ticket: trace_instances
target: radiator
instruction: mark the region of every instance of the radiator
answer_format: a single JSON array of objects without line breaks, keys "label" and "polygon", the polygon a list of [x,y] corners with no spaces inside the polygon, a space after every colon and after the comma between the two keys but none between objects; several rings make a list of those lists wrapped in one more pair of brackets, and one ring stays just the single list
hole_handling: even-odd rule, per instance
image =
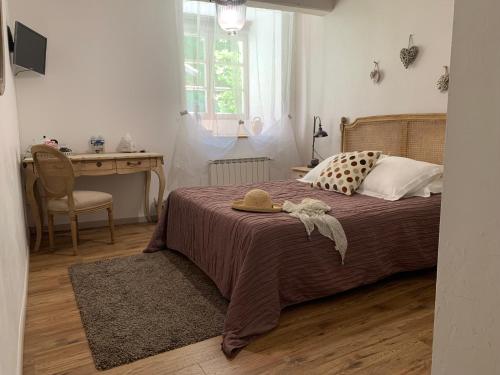
[{"label": "radiator", "polygon": [[209,162],[209,168],[210,186],[216,186],[235,185],[256,183],[270,181],[270,158],[266,157],[260,157],[258,158],[246,158],[234,159],[214,160]]}]

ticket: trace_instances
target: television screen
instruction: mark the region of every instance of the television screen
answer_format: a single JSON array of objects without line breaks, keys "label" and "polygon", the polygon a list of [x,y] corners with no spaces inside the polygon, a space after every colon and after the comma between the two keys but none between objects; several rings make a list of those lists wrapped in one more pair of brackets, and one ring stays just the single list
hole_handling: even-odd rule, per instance
[{"label": "television screen", "polygon": [[45,74],[47,38],[37,33],[21,23],[16,21],[15,27],[14,48],[14,64],[29,70],[37,72],[41,74]]}]

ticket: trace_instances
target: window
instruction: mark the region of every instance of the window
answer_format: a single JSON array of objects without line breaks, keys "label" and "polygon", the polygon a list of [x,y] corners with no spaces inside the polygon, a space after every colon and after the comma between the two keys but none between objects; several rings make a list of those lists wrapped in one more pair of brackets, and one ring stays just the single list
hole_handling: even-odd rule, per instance
[{"label": "window", "polygon": [[245,91],[245,70],[244,48],[244,44],[242,40],[229,39],[225,38],[219,38],[215,41],[214,52],[214,101],[215,105],[214,112],[217,114],[222,114],[245,115],[244,103]]},{"label": "window", "polygon": [[219,30],[213,17],[209,16],[199,17],[185,14],[184,54],[185,58],[185,78],[187,111],[201,114],[207,128],[211,130],[215,130],[211,124],[215,120],[225,123],[223,127],[237,129],[239,121],[246,119],[248,111],[248,44],[247,35],[243,32],[235,36],[229,36]]},{"label": "window", "polygon": [[203,113],[207,112],[207,100],[208,90],[207,67],[208,64],[206,56],[206,42],[205,38],[192,35],[185,35],[184,39],[185,61],[185,72],[186,98],[188,111],[193,112],[198,112]]}]

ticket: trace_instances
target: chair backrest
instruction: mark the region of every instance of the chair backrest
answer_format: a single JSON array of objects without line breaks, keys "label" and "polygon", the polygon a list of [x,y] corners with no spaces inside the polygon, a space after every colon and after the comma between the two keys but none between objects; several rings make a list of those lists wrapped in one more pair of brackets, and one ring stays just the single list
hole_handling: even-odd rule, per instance
[{"label": "chair backrest", "polygon": [[33,145],[31,150],[36,170],[47,198],[61,198],[68,196],[71,205],[72,207],[74,183],[74,172],[72,163],[68,157],[59,151],[47,145]]}]

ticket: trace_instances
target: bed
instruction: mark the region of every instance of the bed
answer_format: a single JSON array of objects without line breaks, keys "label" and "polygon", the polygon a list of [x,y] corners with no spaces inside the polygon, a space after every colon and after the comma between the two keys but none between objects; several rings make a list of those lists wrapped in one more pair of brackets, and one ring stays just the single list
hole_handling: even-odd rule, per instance
[{"label": "bed", "polygon": [[[212,279],[224,297],[230,301],[224,327],[222,349],[228,355],[233,355],[257,336],[266,333],[278,325],[281,310],[287,306],[331,295],[379,280],[393,274],[435,267],[437,259],[440,213],[440,194],[427,198],[412,198],[391,202],[357,194],[350,197],[335,193],[313,189],[309,185],[292,180],[243,186],[184,188],[172,192],[165,203],[165,209],[146,252],[168,249],[183,253]],[[343,151],[366,149],[381,150],[388,154],[408,157],[434,163],[442,163],[446,118],[443,114],[419,115],[376,116],[359,119],[350,124],[344,119],[341,126]],[[276,202],[281,203],[285,200],[298,202],[307,197],[322,200],[333,208],[331,213],[343,225],[349,244],[344,265],[330,240],[315,231],[309,238],[301,222],[285,213],[271,214],[257,214],[235,211],[230,208],[230,201],[241,198],[249,189],[257,187],[267,190]]]}]

